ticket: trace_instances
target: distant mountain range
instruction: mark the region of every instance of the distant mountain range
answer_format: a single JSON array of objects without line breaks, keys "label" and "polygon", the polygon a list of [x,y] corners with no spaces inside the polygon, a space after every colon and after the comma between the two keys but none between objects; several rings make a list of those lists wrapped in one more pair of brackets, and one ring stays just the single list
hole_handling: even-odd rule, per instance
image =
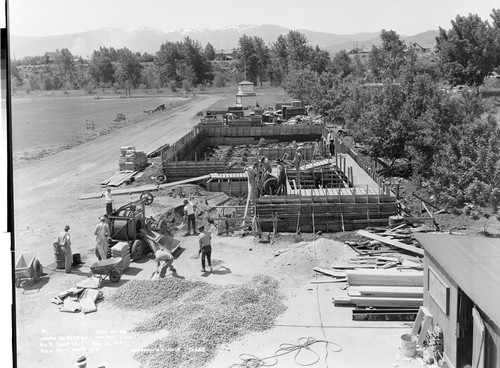
[{"label": "distant mountain range", "polygon": [[[163,42],[168,41],[174,42],[181,41],[187,36],[200,42],[203,47],[209,42],[216,50],[230,50],[237,47],[239,38],[243,35],[260,37],[269,45],[277,40],[279,35],[288,33],[290,29],[274,25],[237,25],[216,29],[164,31],[146,27],[106,28],[78,33],[40,37],[31,37],[11,35],[10,52],[11,58],[20,59],[26,56],[40,56],[46,53],[66,48],[74,55],[88,58],[101,46],[119,48],[126,47],[135,52],[155,54]],[[332,54],[343,49],[350,50],[355,46],[365,49],[382,43],[378,33],[336,34],[297,29],[307,37],[309,44],[327,50]],[[411,36],[400,35],[401,39],[407,42],[417,42],[423,47],[434,47],[438,30],[433,30]]]}]

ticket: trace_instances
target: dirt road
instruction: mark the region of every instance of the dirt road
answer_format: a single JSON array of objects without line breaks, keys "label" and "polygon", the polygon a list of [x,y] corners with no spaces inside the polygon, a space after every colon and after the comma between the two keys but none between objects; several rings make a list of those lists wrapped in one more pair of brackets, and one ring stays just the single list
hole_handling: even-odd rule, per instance
[{"label": "dirt road", "polygon": [[[145,121],[119,129],[109,134],[57,154],[14,168],[14,211],[16,248],[17,252],[36,251],[43,265],[52,262],[54,258],[52,246],[53,239],[66,223],[71,225],[70,232],[73,238],[74,252],[92,247],[93,242],[92,229],[97,223],[97,218],[104,212],[104,203],[98,200],[86,201],[77,200],[82,194],[100,192],[99,182],[109,177],[118,171],[118,162],[121,146],[134,146],[138,149],[148,152],[166,143],[173,143],[189,131],[199,120],[195,113],[205,109],[221,98],[216,96],[199,96],[189,104]],[[121,199],[115,198],[118,203]]]}]

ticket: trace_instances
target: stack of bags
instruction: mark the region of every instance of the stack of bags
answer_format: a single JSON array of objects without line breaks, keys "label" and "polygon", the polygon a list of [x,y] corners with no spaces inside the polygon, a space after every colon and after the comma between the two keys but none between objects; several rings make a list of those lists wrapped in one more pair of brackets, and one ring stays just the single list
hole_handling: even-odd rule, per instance
[{"label": "stack of bags", "polygon": [[136,150],[135,147],[128,146],[126,147],[121,147],[120,152],[121,150],[121,155],[119,161],[119,167],[121,171],[136,171],[141,169],[147,166],[148,157],[144,151]]},{"label": "stack of bags", "polygon": [[121,273],[123,273],[129,266],[131,261],[130,258],[130,245],[126,242],[120,242],[116,244],[111,248],[111,254],[112,258],[118,258],[118,257],[122,258],[122,259],[116,267],[115,270]]}]

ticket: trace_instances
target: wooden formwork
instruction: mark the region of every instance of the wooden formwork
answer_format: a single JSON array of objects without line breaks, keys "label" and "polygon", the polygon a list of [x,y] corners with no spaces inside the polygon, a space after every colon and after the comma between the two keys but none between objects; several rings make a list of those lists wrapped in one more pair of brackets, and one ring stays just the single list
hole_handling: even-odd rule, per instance
[{"label": "wooden formwork", "polygon": [[163,170],[166,176],[167,182],[173,182],[214,173],[233,172],[241,172],[241,168],[230,167],[226,166],[226,163],[222,161],[183,161],[163,162]]},{"label": "wooden formwork", "polygon": [[277,218],[277,229],[272,229],[269,223],[262,223],[262,231],[269,231],[275,230],[285,232],[349,231],[364,228],[368,226],[379,226],[388,225],[388,217],[397,214],[396,198],[388,191],[382,194],[380,188],[349,188],[350,190],[329,189],[312,191],[304,190],[299,191],[300,195],[280,196],[265,196],[258,199],[256,209],[258,218]]}]

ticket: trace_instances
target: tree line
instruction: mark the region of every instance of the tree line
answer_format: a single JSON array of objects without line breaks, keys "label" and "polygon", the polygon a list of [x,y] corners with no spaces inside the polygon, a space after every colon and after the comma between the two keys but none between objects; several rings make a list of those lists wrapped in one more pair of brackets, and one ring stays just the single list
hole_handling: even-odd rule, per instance
[{"label": "tree line", "polygon": [[[457,16],[448,31],[440,27],[434,59],[420,58],[415,49],[406,45],[394,31],[381,30],[382,45],[373,47],[366,62],[360,63],[359,59],[351,58],[345,52],[334,55],[330,68],[326,72],[318,73],[309,68],[296,69],[285,81],[284,88],[288,93],[309,103],[335,123],[344,126],[352,135],[354,141],[364,146],[373,158],[383,157],[390,160],[407,159],[412,168],[414,180],[427,186],[440,202],[453,206],[460,206],[467,203],[493,207],[496,212],[500,206],[500,129],[494,115],[499,110],[495,99],[485,100],[479,92],[479,88],[493,71],[500,71],[500,10],[493,10],[491,15],[493,23],[483,22],[477,15]],[[452,93],[443,87],[443,83],[454,85],[465,84],[469,86],[461,92]]]},{"label": "tree line", "polygon": [[[50,63],[40,57],[13,63],[12,78],[27,89],[54,89],[67,88],[86,89],[90,92],[97,88],[124,88],[129,92],[134,88],[181,88],[188,90],[195,86],[223,86],[247,79],[256,85],[266,83],[283,87],[289,95],[311,105],[333,122],[349,129],[356,141],[366,146],[371,156],[391,159],[406,158],[411,162],[415,179],[427,183],[440,200],[454,206],[469,202],[484,205],[500,206],[500,134],[498,125],[477,89],[493,71],[500,71],[500,10],[493,9],[490,22],[483,20],[476,15],[456,16],[449,29],[439,28],[434,54],[419,54],[416,48],[403,42],[395,31],[381,30],[381,46],[373,46],[367,57],[342,50],[331,57],[327,51],[311,46],[304,34],[291,30],[268,45],[259,37],[243,35],[239,40],[235,61],[218,61],[212,44],[203,45],[189,38],[176,42],[164,42],[155,55],[135,53],[127,49],[102,48],[93,52],[90,62],[72,56],[68,50],[57,51],[55,61]],[[454,86],[464,84],[470,86],[470,92],[452,94],[443,90],[443,84]]]}]

